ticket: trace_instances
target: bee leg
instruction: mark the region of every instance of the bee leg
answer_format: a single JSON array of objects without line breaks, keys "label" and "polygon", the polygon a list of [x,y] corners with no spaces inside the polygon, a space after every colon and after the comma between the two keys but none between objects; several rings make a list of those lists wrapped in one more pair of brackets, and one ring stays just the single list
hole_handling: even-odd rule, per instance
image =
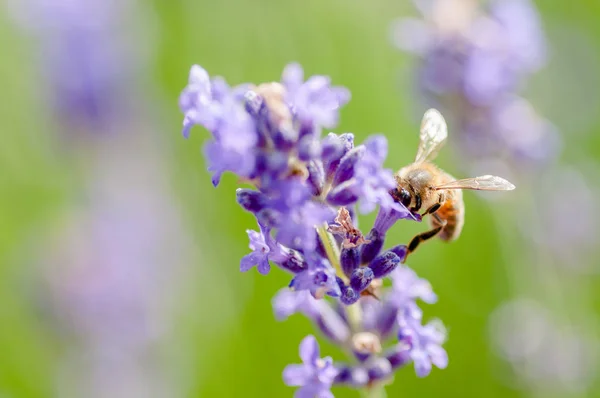
[{"label": "bee leg", "polygon": [[[408,246],[408,254],[414,252],[420,243],[430,239],[435,236],[443,229],[447,222],[443,220],[436,214],[431,214],[432,218],[433,216],[440,225],[428,231],[422,233],[414,237],[410,242]],[[434,205],[432,208],[436,206]]]},{"label": "bee leg", "polygon": [[430,239],[435,236],[442,230],[443,226],[438,226],[438,227],[420,234],[414,237],[410,242],[408,246],[408,252],[409,254],[415,251],[419,244],[424,241]]},{"label": "bee leg", "polygon": [[426,211],[423,215],[430,214],[434,214],[441,206],[441,204],[439,203],[437,203],[433,205],[428,209]]}]

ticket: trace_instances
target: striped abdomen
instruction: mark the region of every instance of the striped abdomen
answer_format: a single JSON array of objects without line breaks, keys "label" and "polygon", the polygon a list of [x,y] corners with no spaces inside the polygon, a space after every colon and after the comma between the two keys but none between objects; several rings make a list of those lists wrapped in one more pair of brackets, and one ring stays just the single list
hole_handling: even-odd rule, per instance
[{"label": "striped abdomen", "polygon": [[[443,205],[439,208],[435,214],[441,219],[446,221],[446,225],[437,236],[444,241],[453,241],[459,237],[463,227],[464,221],[464,205],[461,190],[446,190],[445,193],[446,199]],[[436,227],[440,225],[438,221],[434,217],[430,216],[430,223],[432,227]]]}]

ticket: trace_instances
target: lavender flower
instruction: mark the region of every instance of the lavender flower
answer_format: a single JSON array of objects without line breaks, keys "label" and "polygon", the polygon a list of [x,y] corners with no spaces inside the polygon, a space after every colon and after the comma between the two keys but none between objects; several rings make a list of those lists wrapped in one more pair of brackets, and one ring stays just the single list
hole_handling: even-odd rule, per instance
[{"label": "lavender flower", "polygon": [[554,158],[559,145],[555,129],[535,112],[525,99],[519,97],[518,93],[528,76],[535,72],[546,62],[546,46],[540,21],[534,6],[529,0],[495,0],[488,2],[484,10],[475,1],[428,0],[428,7],[421,7],[424,20],[402,19],[394,27],[394,42],[399,48],[417,55],[419,59],[416,75],[418,88],[428,106],[440,107],[454,128],[462,152],[482,162],[494,158],[516,167],[543,164]]},{"label": "lavender flower", "polygon": [[[174,287],[180,280],[179,275],[182,270],[178,265],[184,253],[179,243],[187,241],[165,190],[166,184],[159,170],[155,169],[156,156],[140,157],[138,167],[122,167],[129,162],[130,150],[114,150],[109,157],[98,157],[97,167],[90,177],[87,193],[89,200],[66,218],[58,231],[53,231],[48,250],[44,251],[40,261],[44,268],[39,274],[42,279],[36,292],[53,325],[66,343],[57,375],[58,396],[71,396],[105,397],[109,396],[148,397],[158,393],[173,397],[172,381],[159,348],[168,336],[172,322],[168,310],[173,307]],[[168,267],[159,259],[170,259]]]},{"label": "lavender flower", "polygon": [[448,363],[448,359],[446,351],[440,345],[447,339],[444,330],[438,327],[435,322],[431,322],[423,327],[420,323],[420,319],[412,316],[408,316],[400,320],[399,340],[409,345],[410,349],[410,355],[414,363],[417,376],[422,377],[429,375],[432,368],[432,364],[441,369],[447,368]]},{"label": "lavender flower", "polygon": [[295,394],[295,397],[302,398],[310,398],[317,397],[322,398],[333,397],[333,394],[329,391],[334,379],[338,372],[333,366],[332,357],[320,358],[320,351],[318,343],[313,335],[309,335],[303,339],[300,345],[300,357],[303,361],[303,365],[288,365],[283,372],[283,378],[286,385],[293,386],[302,386]]},{"label": "lavender flower", "polygon": [[[232,172],[255,189],[237,189],[235,198],[242,208],[255,216],[260,232],[249,230],[251,253],[243,257],[240,264],[241,272],[256,266],[260,274],[269,274],[271,264],[291,274],[289,286],[280,291],[273,302],[276,318],[283,319],[298,312],[309,318],[328,339],[354,353],[355,365],[334,363],[331,358],[320,359],[316,339],[310,335],[302,342],[300,352],[304,365],[289,365],[283,373],[286,384],[300,387],[295,396],[331,396],[330,387],[337,383],[363,388],[391,375],[394,371],[413,360],[419,368],[419,375],[425,375],[427,363],[444,367],[440,345],[443,339],[432,337],[428,326],[421,326],[422,314],[415,301],[420,296],[430,303],[436,298],[428,289],[428,284],[407,271],[408,277],[396,276],[407,255],[406,245],[397,245],[385,250],[385,234],[400,219],[421,220],[389,194],[396,186],[391,170],[383,168],[387,152],[387,139],[382,135],[371,136],[361,145],[356,145],[352,133],[320,135],[322,128],[334,128],[339,119],[339,109],[351,98],[348,89],[332,86],[329,77],[315,76],[305,79],[300,65],[290,64],[285,68],[281,81],[256,85],[246,84],[231,88],[220,78],[212,78],[199,66],[192,66],[188,85],[180,96],[180,108],[184,114],[183,133],[186,138],[194,125],[201,125],[213,136],[205,147],[205,153],[215,186],[225,171]],[[375,223],[366,237],[356,226],[356,209],[363,213],[378,210]],[[400,321],[410,315],[413,335],[410,341],[399,337]],[[383,354],[381,349],[383,341],[395,338],[393,349]],[[395,281],[393,289],[383,288],[383,280],[391,276]]]},{"label": "lavender flower", "polygon": [[[89,128],[102,127],[127,113],[122,111],[128,104],[126,100],[132,89],[132,82],[136,80],[148,49],[135,40],[140,33],[135,21],[143,21],[144,11],[132,0],[118,1],[108,0],[68,1],[44,0],[9,1],[14,20],[26,32],[31,33],[39,47],[39,64],[44,83],[49,85],[49,97],[47,102],[56,107],[56,112],[62,121],[75,122]],[[149,36],[144,32],[146,41]]]},{"label": "lavender flower", "polygon": [[[285,288],[279,292],[273,301],[276,316],[280,319],[284,319],[295,313],[301,313],[309,318],[326,337],[343,348],[353,352],[358,363],[354,365],[335,363],[338,374],[332,385],[350,385],[354,387],[364,387],[381,379],[385,379],[399,368],[413,362],[418,376],[423,377],[430,373],[432,364],[442,369],[448,365],[447,355],[441,345],[446,339],[445,329],[436,320],[422,326],[422,312],[415,300],[421,299],[429,303],[435,302],[437,298],[426,281],[418,278],[410,268],[401,265],[392,273],[393,289],[386,289],[376,285],[371,286],[371,295],[380,299],[364,296],[357,304],[361,314],[359,318],[350,308],[328,303],[324,300],[318,300],[303,291],[292,292]],[[384,352],[382,347],[386,341],[397,338],[392,349]]]},{"label": "lavender flower", "polygon": [[258,270],[261,274],[268,274],[270,270],[270,266],[268,258],[270,251],[269,245],[265,241],[265,236],[262,234],[252,230],[248,230],[247,232],[250,239],[250,248],[253,249],[253,252],[243,257],[240,264],[240,270],[244,272],[249,270],[256,265]]},{"label": "lavender flower", "polygon": [[599,344],[595,328],[590,329],[585,320],[580,320],[568,318],[562,319],[537,301],[522,296],[504,303],[494,311],[490,320],[489,330],[492,343],[498,355],[507,360],[515,372],[519,374],[525,384],[530,388],[545,392],[559,393],[566,396],[575,391],[579,393],[588,390],[593,390],[594,382],[600,365]]}]

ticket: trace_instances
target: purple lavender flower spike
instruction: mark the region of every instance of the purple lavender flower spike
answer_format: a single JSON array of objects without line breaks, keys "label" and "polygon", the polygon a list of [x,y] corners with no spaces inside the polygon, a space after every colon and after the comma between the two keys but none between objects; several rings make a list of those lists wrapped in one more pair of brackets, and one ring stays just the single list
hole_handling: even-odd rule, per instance
[{"label": "purple lavender flower spike", "polygon": [[[397,369],[415,357],[422,369],[427,363],[418,356],[425,351],[428,361],[443,365],[441,353],[436,351],[428,329],[419,326],[423,314],[416,302],[418,296],[433,302],[428,284],[418,278],[409,269],[395,270],[406,257],[406,246],[397,244],[382,252],[387,232],[399,219],[421,219],[392,198],[390,192],[396,185],[391,171],[383,168],[387,152],[387,142],[383,136],[375,136],[355,147],[352,133],[332,134],[321,140],[321,128],[334,126],[338,120],[339,108],[350,98],[345,89],[332,88],[329,78],[314,75],[305,82],[300,65],[290,64],[284,71],[281,83],[268,83],[250,87],[231,89],[223,80],[211,79],[202,70],[196,69],[181,100],[187,123],[203,124],[213,135],[206,152],[215,184],[223,171],[233,171],[246,183],[254,185],[253,189],[237,189],[235,198],[242,208],[255,215],[261,232],[248,231],[252,252],[242,259],[240,267],[243,272],[255,266],[262,275],[268,273],[271,263],[294,275],[288,287],[280,291],[272,302],[277,319],[284,319],[295,313],[302,313],[327,338],[341,347],[347,347],[360,362],[357,366],[333,366],[333,360],[319,360],[316,340],[311,336],[302,344],[301,353],[304,365],[290,365],[284,372],[284,379],[288,385],[301,386],[295,396],[332,396],[329,390],[334,383],[360,388],[388,378]],[[357,207],[363,212],[380,209],[367,239],[358,228]],[[399,342],[391,342],[406,350],[382,353],[382,345],[400,329],[400,319],[409,325]],[[394,288],[385,287],[381,278],[392,274]]]},{"label": "purple lavender flower spike", "polygon": [[301,388],[295,392],[295,397],[300,398],[312,398],[316,397],[323,398],[333,398],[333,394],[329,391],[338,372],[338,371],[333,365],[331,357],[320,358],[320,353],[319,346],[314,336],[310,335],[303,339],[300,345],[300,357],[303,361],[303,365],[289,365],[284,369],[283,378],[286,385],[291,386],[300,386]]},{"label": "purple lavender flower spike", "polygon": [[240,271],[246,272],[255,266],[257,266],[257,270],[264,275],[268,274],[270,270],[269,257],[270,250],[269,246],[266,242],[263,234],[252,230],[247,230],[250,241],[249,247],[253,250],[253,252],[243,257],[240,263]]},{"label": "purple lavender flower spike", "polygon": [[[408,19],[400,20],[396,26],[395,43],[402,49],[411,52],[420,58],[416,73],[417,87],[426,106],[439,108],[447,116],[463,154],[471,156],[480,162],[494,161],[507,168],[515,167],[515,171],[521,172],[523,166],[532,167],[556,159],[556,146],[555,129],[535,112],[516,114],[509,118],[508,128],[498,122],[498,115],[515,103],[519,104],[518,94],[526,79],[546,62],[547,54],[546,44],[540,18],[531,0],[494,0],[480,4],[476,2],[448,2],[440,0],[432,0],[427,8],[419,7],[423,15],[423,20]],[[482,172],[476,168],[467,171],[477,173]],[[532,119],[538,125],[532,129]]]}]

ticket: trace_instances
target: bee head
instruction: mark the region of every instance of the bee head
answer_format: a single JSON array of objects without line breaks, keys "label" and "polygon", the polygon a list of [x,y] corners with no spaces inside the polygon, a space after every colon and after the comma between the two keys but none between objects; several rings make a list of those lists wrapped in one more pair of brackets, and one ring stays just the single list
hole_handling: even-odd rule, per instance
[{"label": "bee head", "polygon": [[412,200],[412,198],[410,192],[406,189],[402,187],[398,187],[393,189],[390,193],[393,198],[396,202],[402,203],[403,205],[407,207],[411,204]]}]

